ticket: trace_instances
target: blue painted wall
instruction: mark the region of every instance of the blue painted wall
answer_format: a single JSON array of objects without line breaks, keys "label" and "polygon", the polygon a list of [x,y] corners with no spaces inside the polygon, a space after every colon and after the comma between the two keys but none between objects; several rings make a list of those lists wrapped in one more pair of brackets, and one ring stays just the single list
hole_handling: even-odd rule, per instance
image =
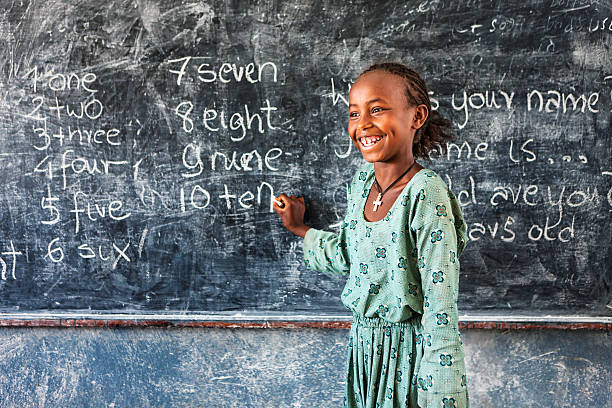
[{"label": "blue painted wall", "polygon": [[[347,329],[133,329],[5,328],[0,331],[0,407],[303,407],[342,407]],[[612,335],[607,332],[573,331],[519,331],[463,330],[462,337],[465,345],[470,393],[473,407],[612,407]]]}]

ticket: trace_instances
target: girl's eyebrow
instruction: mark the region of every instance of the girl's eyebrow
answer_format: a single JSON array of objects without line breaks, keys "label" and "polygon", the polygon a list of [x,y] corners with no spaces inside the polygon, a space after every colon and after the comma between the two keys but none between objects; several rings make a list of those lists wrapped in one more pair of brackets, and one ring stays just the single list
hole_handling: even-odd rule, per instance
[{"label": "girl's eyebrow", "polygon": [[[366,104],[370,104],[374,102],[385,102],[383,98],[375,98],[366,102]],[[354,106],[356,106],[356,104],[349,104],[349,107]]]}]

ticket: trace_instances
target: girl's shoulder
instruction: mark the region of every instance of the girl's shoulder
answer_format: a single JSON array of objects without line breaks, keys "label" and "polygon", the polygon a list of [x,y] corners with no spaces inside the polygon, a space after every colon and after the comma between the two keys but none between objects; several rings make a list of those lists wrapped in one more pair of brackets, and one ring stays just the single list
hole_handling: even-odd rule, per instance
[{"label": "girl's shoulder", "polygon": [[437,172],[429,169],[422,169],[418,174],[419,178],[415,180],[410,189],[410,194],[413,201],[413,210],[423,224],[429,222],[442,218],[446,218],[452,221],[462,217],[456,197],[444,180]]},{"label": "girl's shoulder", "polygon": [[353,180],[357,179],[358,181],[365,182],[370,175],[374,173],[374,164],[369,162],[366,162],[357,169],[354,175]]},{"label": "girl's shoulder", "polygon": [[356,191],[361,191],[368,180],[373,175],[374,171],[374,167],[373,163],[366,162],[366,163],[360,166],[355,172],[349,185],[349,193]]},{"label": "girl's shoulder", "polygon": [[437,199],[448,198],[446,199],[454,198],[454,194],[451,198],[452,193],[442,177],[435,171],[427,168],[423,168],[415,175],[411,181],[411,190],[420,195],[421,200],[428,196],[433,199]]}]

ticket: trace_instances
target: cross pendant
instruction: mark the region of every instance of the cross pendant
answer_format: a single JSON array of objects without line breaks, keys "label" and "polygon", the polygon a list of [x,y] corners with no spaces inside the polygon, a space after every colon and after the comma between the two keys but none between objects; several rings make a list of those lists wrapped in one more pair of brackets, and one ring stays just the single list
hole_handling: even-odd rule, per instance
[{"label": "cross pendant", "polygon": [[382,200],[381,202],[382,195],[383,194],[379,193],[377,198],[373,203],[373,211],[376,212],[378,207],[382,205]]}]

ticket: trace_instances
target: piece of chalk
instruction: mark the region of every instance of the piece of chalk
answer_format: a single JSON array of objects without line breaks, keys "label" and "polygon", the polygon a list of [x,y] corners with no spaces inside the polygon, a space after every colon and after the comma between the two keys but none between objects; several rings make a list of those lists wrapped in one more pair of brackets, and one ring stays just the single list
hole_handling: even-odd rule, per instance
[{"label": "piece of chalk", "polygon": [[284,202],[274,199],[273,201],[279,206],[279,207],[284,208],[285,205]]}]

